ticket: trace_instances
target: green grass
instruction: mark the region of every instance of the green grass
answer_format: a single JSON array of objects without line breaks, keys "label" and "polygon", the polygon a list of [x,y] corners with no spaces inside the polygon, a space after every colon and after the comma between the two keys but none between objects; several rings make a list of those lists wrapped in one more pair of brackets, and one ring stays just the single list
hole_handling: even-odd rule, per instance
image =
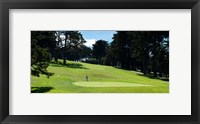
[{"label": "green grass", "polygon": [[[145,76],[140,73],[133,71],[118,69],[110,66],[106,66],[77,62],[67,61],[67,66],[65,66],[58,64],[52,64],[48,67],[48,71],[52,72],[55,74],[48,79],[46,76],[42,75],[38,78],[33,76],[31,78],[31,92],[34,93],[40,92],[41,93],[47,92],[50,93],[168,93],[169,91],[169,82],[158,79],[153,79]],[[87,74],[88,78],[87,82],[85,78]]]}]

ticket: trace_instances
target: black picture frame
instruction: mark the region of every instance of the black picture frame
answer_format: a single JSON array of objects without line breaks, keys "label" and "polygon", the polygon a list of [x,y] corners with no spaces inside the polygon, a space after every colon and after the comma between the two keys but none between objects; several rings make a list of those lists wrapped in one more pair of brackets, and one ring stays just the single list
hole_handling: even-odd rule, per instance
[{"label": "black picture frame", "polygon": [[[0,0],[0,64],[0,122],[5,124],[10,123],[14,124],[29,123],[33,124],[34,123],[67,123],[69,124],[74,123],[78,124],[93,123],[103,123],[107,124],[114,123],[125,124],[123,123],[142,124],[200,124],[200,92],[199,77],[198,79],[200,68],[198,63],[200,60],[199,54],[200,52],[200,42],[199,44],[200,32],[200,5],[199,0]],[[35,115],[9,115],[9,9],[191,9],[191,25],[192,29],[191,30],[192,35],[191,42],[192,46],[191,50],[191,66],[192,97],[191,105],[192,115],[63,115],[59,116],[53,115],[41,115],[43,116]]]}]

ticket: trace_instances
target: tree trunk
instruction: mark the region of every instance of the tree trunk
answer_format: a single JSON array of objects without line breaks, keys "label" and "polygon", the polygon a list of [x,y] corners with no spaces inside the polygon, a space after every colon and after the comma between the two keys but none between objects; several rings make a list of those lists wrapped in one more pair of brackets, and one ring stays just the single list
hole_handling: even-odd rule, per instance
[{"label": "tree trunk", "polygon": [[64,54],[63,60],[63,64],[66,65],[66,47],[67,37],[66,35],[65,41],[64,52],[63,56]]},{"label": "tree trunk", "polygon": [[146,63],[144,59],[143,60],[143,67],[142,68],[144,76],[145,75],[147,75],[146,70]]},{"label": "tree trunk", "polygon": [[157,77],[157,74],[156,67],[154,67],[154,72],[153,70],[154,77]]},{"label": "tree trunk", "polygon": [[159,68],[159,77],[162,77],[162,70],[163,69]]},{"label": "tree trunk", "polygon": [[58,62],[58,58],[56,56],[54,59],[57,64]]}]

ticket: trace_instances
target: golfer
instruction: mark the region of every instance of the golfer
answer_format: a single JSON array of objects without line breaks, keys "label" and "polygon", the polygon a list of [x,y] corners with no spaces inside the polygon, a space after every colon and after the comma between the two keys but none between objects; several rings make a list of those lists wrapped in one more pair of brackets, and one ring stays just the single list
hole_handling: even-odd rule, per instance
[{"label": "golfer", "polygon": [[86,81],[88,81],[88,76],[86,76]]}]

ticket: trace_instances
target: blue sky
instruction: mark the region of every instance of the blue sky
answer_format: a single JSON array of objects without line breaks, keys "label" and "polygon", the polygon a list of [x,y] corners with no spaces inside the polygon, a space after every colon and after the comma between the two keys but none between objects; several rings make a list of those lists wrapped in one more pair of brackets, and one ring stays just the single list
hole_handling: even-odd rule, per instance
[{"label": "blue sky", "polygon": [[85,44],[86,46],[91,47],[92,47],[92,44],[96,43],[94,42],[101,39],[104,40],[108,41],[109,43],[113,40],[112,39],[114,33],[115,35],[116,31],[94,31],[90,30],[92,31],[80,31],[83,36],[83,37],[87,42]]}]

